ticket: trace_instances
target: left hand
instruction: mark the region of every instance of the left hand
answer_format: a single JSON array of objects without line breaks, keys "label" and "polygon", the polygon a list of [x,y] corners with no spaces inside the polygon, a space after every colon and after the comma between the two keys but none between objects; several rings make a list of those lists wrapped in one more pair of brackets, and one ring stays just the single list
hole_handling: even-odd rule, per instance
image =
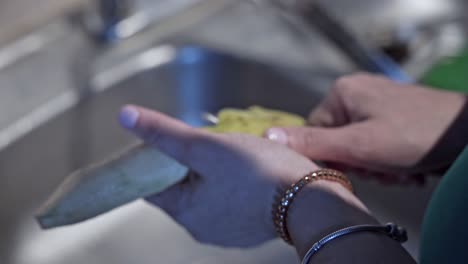
[{"label": "left hand", "polygon": [[[241,134],[216,134],[194,128],[160,113],[134,106],[127,106],[121,111],[120,118],[122,125],[146,141],[190,168],[195,172],[185,180],[161,193],[148,198],[149,201],[160,207],[176,221],[185,227],[197,241],[224,246],[232,246],[243,247],[257,245],[276,237],[276,232],[273,224],[271,211],[278,186],[284,183],[290,184],[297,181],[306,174],[319,168],[316,164],[287,147],[269,140]],[[333,196],[343,201],[347,207],[354,207],[367,214],[367,209],[351,192],[338,183],[326,181],[318,181],[309,185],[321,199],[312,199],[304,213],[313,214],[315,220],[308,225],[316,233],[329,225],[342,221],[346,216],[335,217],[343,212],[343,208],[334,205],[333,199],[324,199],[324,197]]]},{"label": "left hand", "polygon": [[[129,129],[147,142],[195,171],[187,179],[160,194],[148,198],[147,200],[161,208],[191,233],[194,238],[201,242],[225,246],[253,246],[276,237],[271,215],[272,206],[278,183],[293,183],[309,172],[319,169],[313,162],[283,145],[268,140],[247,135],[233,134],[216,134],[197,129],[157,112],[134,106],[128,106],[122,109],[120,117],[122,125]],[[354,197],[351,193],[347,194]]]}]

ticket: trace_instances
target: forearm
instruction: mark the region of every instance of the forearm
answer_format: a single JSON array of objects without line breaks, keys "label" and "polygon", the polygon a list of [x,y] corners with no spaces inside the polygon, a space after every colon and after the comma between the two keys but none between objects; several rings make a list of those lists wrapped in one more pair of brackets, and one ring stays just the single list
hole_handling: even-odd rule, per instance
[{"label": "forearm", "polygon": [[465,103],[455,119],[431,149],[418,163],[415,167],[427,171],[431,171],[439,169],[446,169],[452,164],[468,143],[468,97],[465,96]]},{"label": "forearm", "polygon": [[[301,259],[312,245],[326,235],[345,227],[364,224],[377,224],[377,221],[367,213],[365,208],[358,200],[351,197],[339,197],[321,186],[315,186],[312,184],[300,192],[292,204],[288,215],[288,227],[292,240]],[[366,233],[356,233],[333,240],[325,246],[311,259],[310,263],[384,263],[413,263],[415,262],[399,243],[388,237],[382,234]],[[332,185],[331,188],[335,188],[334,183],[321,185]]]}]

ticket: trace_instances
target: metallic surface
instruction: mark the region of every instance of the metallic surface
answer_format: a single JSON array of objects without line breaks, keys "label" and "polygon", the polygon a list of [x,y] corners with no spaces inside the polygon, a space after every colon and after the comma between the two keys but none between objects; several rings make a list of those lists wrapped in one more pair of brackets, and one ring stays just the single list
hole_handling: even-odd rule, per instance
[{"label": "metallic surface", "polygon": [[196,4],[201,0],[181,0],[177,1],[163,0],[152,1],[150,0],[99,0],[87,8],[81,14],[82,23],[89,34],[99,42],[105,44],[115,44],[115,43],[133,36],[139,32],[144,30],[148,27],[164,18]]},{"label": "metallic surface", "polygon": [[[272,243],[249,253],[236,250],[226,250],[198,245],[179,227],[157,209],[139,202],[80,225],[49,231],[40,231],[33,218],[33,212],[37,207],[69,172],[91,162],[99,160],[132,143],[134,139],[120,128],[116,120],[116,114],[122,105],[129,102],[153,108],[179,118],[193,125],[205,124],[200,113],[207,112],[216,113],[221,107],[244,107],[255,104],[292,111],[304,115],[323,96],[316,91],[312,82],[309,87],[294,82],[283,74],[283,70],[236,58],[193,46],[185,46],[176,49],[171,60],[116,82],[100,94],[85,100],[26,136],[0,153],[0,173],[2,177],[0,206],[2,214],[0,252],[3,263],[48,263],[126,263],[137,260],[141,263],[154,263],[156,258],[165,263],[195,262],[210,263],[229,263],[220,259],[233,259],[232,263],[247,262],[273,257],[286,262],[295,260],[294,252],[280,243]],[[184,248],[182,255],[176,248]],[[275,255],[264,251],[275,251]],[[214,259],[205,261],[206,256]]]},{"label": "metallic surface", "polygon": [[375,73],[382,74],[396,81],[407,83],[413,82],[412,78],[403,71],[400,65],[399,65],[389,57],[375,48],[356,37],[336,18],[329,13],[327,9],[317,2],[299,1],[270,1],[272,5],[276,6],[279,13],[285,13],[285,15],[293,16],[295,20],[302,24],[301,27],[308,30],[316,29],[328,40],[354,63],[360,70]]}]

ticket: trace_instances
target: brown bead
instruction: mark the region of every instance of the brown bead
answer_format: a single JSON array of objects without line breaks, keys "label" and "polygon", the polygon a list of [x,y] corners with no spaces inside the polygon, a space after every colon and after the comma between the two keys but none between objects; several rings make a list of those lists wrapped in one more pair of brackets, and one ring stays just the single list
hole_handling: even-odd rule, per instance
[{"label": "brown bead", "polygon": [[272,219],[275,226],[276,231],[281,238],[288,243],[292,245],[291,239],[287,230],[286,223],[287,211],[293,200],[295,196],[299,191],[303,187],[307,184],[312,181],[319,180],[327,180],[340,183],[345,187],[351,191],[353,190],[352,185],[348,178],[343,174],[338,171],[329,169],[323,169],[318,171],[313,172],[306,175],[300,180],[296,184],[291,184],[289,188],[282,194],[279,190],[278,194],[272,213],[273,219]]}]

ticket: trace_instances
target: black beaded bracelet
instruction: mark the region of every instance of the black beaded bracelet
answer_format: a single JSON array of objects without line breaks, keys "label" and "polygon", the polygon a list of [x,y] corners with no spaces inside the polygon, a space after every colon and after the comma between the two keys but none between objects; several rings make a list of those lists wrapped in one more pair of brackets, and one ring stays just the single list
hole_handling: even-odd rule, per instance
[{"label": "black beaded bracelet", "polygon": [[405,229],[393,223],[389,223],[385,225],[361,225],[353,226],[341,229],[330,234],[324,237],[314,244],[305,255],[301,263],[302,264],[307,264],[315,253],[316,253],[325,245],[331,241],[337,238],[354,233],[361,232],[369,232],[382,233],[399,242],[402,243],[407,241],[407,233]]}]

